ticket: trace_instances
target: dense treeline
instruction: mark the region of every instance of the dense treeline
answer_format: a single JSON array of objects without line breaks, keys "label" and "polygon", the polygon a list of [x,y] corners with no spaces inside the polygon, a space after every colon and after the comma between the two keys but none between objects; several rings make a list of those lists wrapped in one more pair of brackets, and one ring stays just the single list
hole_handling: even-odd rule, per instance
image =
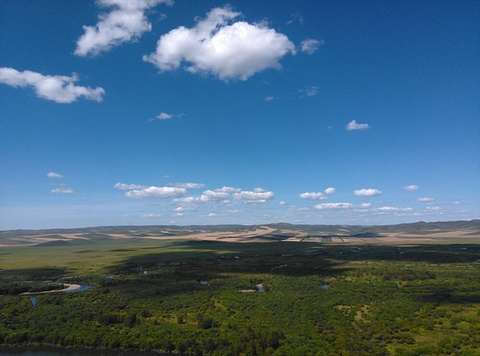
[{"label": "dense treeline", "polygon": [[64,285],[60,283],[36,282],[5,282],[0,284],[0,295],[16,295],[27,292],[31,293],[56,290],[64,288]]},{"label": "dense treeline", "polygon": [[[195,355],[474,355],[480,353],[480,308],[479,249],[469,249],[470,261],[450,262],[454,257],[449,256],[446,263],[439,263],[439,254],[448,254],[448,249],[441,246],[436,254],[429,246],[433,261],[422,259],[418,261],[404,260],[398,252],[375,248],[359,251],[319,248],[321,253],[307,253],[303,243],[288,247],[271,244],[268,248],[247,246],[241,251],[224,254],[216,253],[225,246],[209,244],[207,252],[197,248],[194,254],[165,254],[137,256],[108,268],[107,273],[78,276],[71,280],[93,283],[97,288],[81,293],[38,295],[35,308],[26,296],[0,295],[0,345],[51,346],[105,349],[146,350],[168,353]],[[2,288],[7,288],[13,277],[3,279]],[[261,283],[266,292],[257,292]],[[458,253],[458,247],[451,247],[453,253]]]}]

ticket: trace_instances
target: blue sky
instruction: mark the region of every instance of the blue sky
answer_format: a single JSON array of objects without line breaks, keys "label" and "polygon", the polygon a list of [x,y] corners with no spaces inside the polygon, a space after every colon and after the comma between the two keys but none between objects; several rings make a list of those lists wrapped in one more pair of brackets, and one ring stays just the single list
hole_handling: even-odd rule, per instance
[{"label": "blue sky", "polygon": [[252,1],[110,0],[88,1],[0,1],[0,229],[71,227],[138,224],[256,224],[278,222],[317,224],[384,224],[419,221],[458,220],[480,218],[480,36],[480,4],[476,1]]}]

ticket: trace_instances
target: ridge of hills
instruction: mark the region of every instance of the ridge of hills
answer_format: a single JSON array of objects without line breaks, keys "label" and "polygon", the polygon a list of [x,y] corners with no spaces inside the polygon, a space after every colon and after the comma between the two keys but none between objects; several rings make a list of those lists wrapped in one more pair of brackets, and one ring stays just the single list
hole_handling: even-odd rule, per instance
[{"label": "ridge of hills", "polygon": [[166,225],[134,226],[106,226],[79,228],[62,228],[33,230],[8,230],[0,231],[0,247],[27,246],[40,246],[47,247],[52,246],[83,245],[98,241],[105,241],[111,239],[184,239],[230,242],[276,242],[280,241],[297,242],[308,241],[342,243],[399,243],[432,242],[451,243],[480,242],[480,218],[468,221],[449,221],[404,223],[392,225],[316,225],[279,223],[256,225],[190,225],[186,226]]}]

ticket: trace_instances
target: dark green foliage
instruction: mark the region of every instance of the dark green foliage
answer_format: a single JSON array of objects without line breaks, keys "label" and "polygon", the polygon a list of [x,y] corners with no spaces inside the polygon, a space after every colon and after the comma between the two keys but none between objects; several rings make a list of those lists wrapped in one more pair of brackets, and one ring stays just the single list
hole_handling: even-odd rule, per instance
[{"label": "dark green foliage", "polygon": [[[0,295],[0,346],[51,346],[101,349],[148,350],[164,353],[195,355],[472,355],[480,354],[480,264],[480,247],[468,246],[468,253],[459,253],[459,246],[419,246],[402,248],[402,255],[397,247],[363,246],[359,251],[348,246],[331,246],[309,243],[234,244],[191,242],[174,242],[170,248],[180,250],[141,254],[129,257],[107,269],[108,278],[100,274],[77,276],[75,280],[96,284],[95,289],[79,293],[37,295],[37,306],[33,308],[27,296]],[[39,282],[43,279],[42,272],[52,275],[52,270],[0,272],[0,288],[8,289],[12,283],[26,283],[33,274]],[[262,293],[255,291],[258,284],[264,285],[266,291]],[[312,249],[318,250],[321,254],[305,252]],[[199,280],[209,280],[205,286]],[[15,274],[21,282],[14,282]]]}]

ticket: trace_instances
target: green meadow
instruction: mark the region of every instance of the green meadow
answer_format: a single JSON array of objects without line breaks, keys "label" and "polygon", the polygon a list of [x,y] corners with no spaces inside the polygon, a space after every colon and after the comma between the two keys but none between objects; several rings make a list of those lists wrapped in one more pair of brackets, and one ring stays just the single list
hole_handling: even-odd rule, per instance
[{"label": "green meadow", "polygon": [[[138,350],[187,355],[479,355],[480,349],[480,244],[436,244],[403,246],[351,245],[305,242],[229,243],[212,241],[97,238],[65,245],[56,243],[27,247],[2,247],[0,254],[0,346],[79,348],[125,350]],[[19,293],[44,288],[52,283],[70,283],[87,284],[95,287],[85,292],[38,294],[34,308],[28,296]]]}]

